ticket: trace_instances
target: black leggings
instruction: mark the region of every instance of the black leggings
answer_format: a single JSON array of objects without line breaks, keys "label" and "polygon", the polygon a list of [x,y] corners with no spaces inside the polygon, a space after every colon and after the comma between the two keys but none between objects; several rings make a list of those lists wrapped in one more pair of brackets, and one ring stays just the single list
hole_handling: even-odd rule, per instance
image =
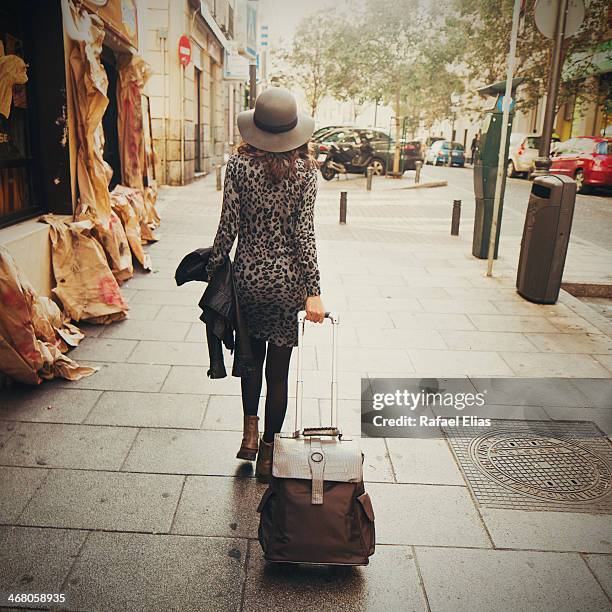
[{"label": "black leggings", "polygon": [[281,431],[287,408],[288,376],[292,347],[279,347],[269,342],[266,350],[266,340],[251,337],[250,341],[256,365],[256,369],[250,377],[241,377],[241,384],[243,411],[245,415],[254,416],[258,415],[258,408],[262,385],[262,378],[264,359],[266,363],[265,372],[267,389],[265,407],[265,421],[263,439],[267,442],[273,442],[274,434]]}]

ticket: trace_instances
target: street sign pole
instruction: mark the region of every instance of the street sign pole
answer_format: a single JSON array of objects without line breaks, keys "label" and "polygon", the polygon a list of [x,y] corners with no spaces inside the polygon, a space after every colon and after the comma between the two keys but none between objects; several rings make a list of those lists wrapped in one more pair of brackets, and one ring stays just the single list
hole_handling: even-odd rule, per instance
[{"label": "street sign pole", "polygon": [[558,0],[555,24],[554,47],[549,76],[543,127],[538,156],[534,161],[535,169],[534,176],[548,174],[551,166],[550,151],[558,90],[561,76],[563,51],[568,8],[568,0]]},{"label": "street sign pole", "polygon": [[512,84],[515,66],[515,62],[519,21],[521,10],[521,0],[515,0],[514,6],[509,55],[508,54],[506,81],[505,92],[503,103],[502,125],[495,192],[494,197],[494,203],[492,221],[488,251],[487,276],[492,276],[495,247],[499,217],[502,184],[505,167],[504,163],[507,138],[507,128],[509,116],[512,92]]}]

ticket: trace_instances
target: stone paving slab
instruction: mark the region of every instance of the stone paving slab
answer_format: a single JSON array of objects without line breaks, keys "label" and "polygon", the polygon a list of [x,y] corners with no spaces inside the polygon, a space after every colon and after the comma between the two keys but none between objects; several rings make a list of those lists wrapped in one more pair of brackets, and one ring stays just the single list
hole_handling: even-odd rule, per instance
[{"label": "stone paving slab", "polygon": [[382,329],[375,326],[379,323],[377,322],[374,326],[358,328],[356,332],[360,345],[367,348],[412,349],[445,349],[447,348],[441,332],[435,330],[403,329]]},{"label": "stone paving slab", "polygon": [[597,357],[596,355],[596,360],[600,363],[612,374],[612,356],[598,355]]},{"label": "stone paving slab", "polygon": [[102,337],[89,339],[87,342],[83,342],[70,352],[70,357],[76,361],[85,360],[89,360],[115,362],[126,362],[138,343],[137,340],[124,340],[109,338],[102,335]]},{"label": "stone paving slab", "polygon": [[223,537],[256,538],[260,515],[254,512],[267,486],[259,483],[253,478],[239,478],[210,476],[188,476],[186,480],[173,524],[172,533]]},{"label": "stone paving slab", "polygon": [[475,330],[476,328],[468,316],[464,314],[457,314],[439,313],[435,314],[425,313],[422,314],[398,311],[389,313],[395,326],[399,329],[420,329],[447,330]]},{"label": "stone paving slab", "polygon": [[[530,335],[513,332],[457,331],[445,330],[439,332],[443,341],[450,350],[500,351],[536,352],[537,348],[529,341]],[[414,347],[417,348],[438,348],[436,347]]]},{"label": "stone paving slab", "polygon": [[452,454],[445,440],[441,439],[422,439],[416,438],[408,440],[400,438],[388,438],[387,442],[390,458],[397,481],[401,483],[410,483],[456,485],[465,486],[465,482],[456,464]]},{"label": "stone paving slab", "polygon": [[36,492],[17,522],[23,525],[58,527],[78,529],[93,529],[150,532],[169,532],[184,480],[183,476],[55,469],[51,470],[43,485]]},{"label": "stone paving slab", "polygon": [[594,422],[608,437],[612,437],[612,410],[609,408],[580,408],[556,407],[546,407],[545,410],[547,415],[554,420],[567,420],[590,421]]},{"label": "stone paving slab", "polygon": [[482,517],[496,548],[534,549],[552,551],[570,551],[612,553],[612,531],[610,527],[610,515],[597,515],[580,513],[509,510],[481,508]]},{"label": "stone paving slab", "polygon": [[519,612],[554,612],[574,610],[597,612],[609,610],[610,602],[582,559],[576,554],[560,554],[541,552],[480,550],[449,548],[419,548],[415,550],[431,612],[471,612],[476,611]]},{"label": "stone paving slab", "polygon": [[370,558],[370,564],[364,568],[300,566],[265,564],[258,542],[249,541],[248,567],[243,609],[250,612],[278,610],[298,610],[306,612],[335,612],[339,609],[378,612],[382,610],[394,611],[405,610],[425,612],[428,608],[421,589],[412,549],[404,546],[377,546],[375,555]]},{"label": "stone paving slab", "polygon": [[240,395],[240,383],[231,376],[231,370],[226,362],[227,378],[213,380],[208,379],[206,374],[207,368],[203,366],[172,366],[161,390],[162,392],[173,393],[209,394]]},{"label": "stone paving slab", "polygon": [[247,542],[236,539],[188,537],[182,536],[108,533],[92,533],[75,563],[66,582],[68,610],[99,610],[104,612],[134,610],[158,610],[182,612],[206,610],[223,612],[240,608]]},{"label": "stone paving slab", "polygon": [[603,334],[574,335],[570,334],[536,334],[530,334],[530,340],[541,352],[550,353],[558,353],[591,354],[612,355],[612,339]]},{"label": "stone paving slab", "polygon": [[207,395],[176,394],[108,391],[103,393],[96,405],[88,416],[85,422],[89,424],[134,427],[184,428],[193,429],[200,428],[209,399]]},{"label": "stone paving slab", "polygon": [[610,378],[612,372],[603,366],[591,355],[575,354],[546,353],[546,358],[542,359],[542,354],[535,353],[527,354],[502,352],[501,355],[518,377],[563,377],[588,378],[594,377]]},{"label": "stone paving slab", "polygon": [[566,334],[574,333],[575,334],[596,333],[600,332],[599,328],[583,318],[573,315],[575,316],[564,316],[548,317],[547,320],[558,332]]},{"label": "stone paving slab", "polygon": [[142,304],[166,306],[172,305],[183,306],[193,306],[198,301],[194,299],[194,294],[189,292],[181,292],[175,288],[172,290],[138,290],[130,300],[129,304]]},{"label": "stone paving slab", "polygon": [[419,301],[422,304],[424,312],[431,313],[452,313],[475,314],[492,314],[497,315],[501,312],[493,303],[487,300],[475,299],[462,299],[458,298],[448,299],[431,299],[420,298]]},{"label": "stone paving slab", "polygon": [[36,423],[20,423],[14,435],[0,451],[0,465],[31,466],[39,466],[67,468],[119,470],[137,434],[137,428],[122,428],[68,424]]},{"label": "stone paving slab", "polygon": [[126,361],[136,363],[200,366],[208,368],[209,362],[209,357],[207,347],[204,343],[154,341],[141,340]]},{"label": "stone paving slab", "polygon": [[[210,397],[202,427],[206,430],[232,430],[242,432],[243,424],[243,415],[241,398],[236,396],[214,395]],[[305,398],[303,402],[303,422],[317,426],[321,424],[318,401],[313,398]],[[295,400],[291,397],[288,402],[287,414],[285,420],[284,427],[287,431],[291,430],[295,412]],[[260,398],[259,429],[263,433],[265,409],[265,398]]]},{"label": "stone paving slab", "polygon": [[[363,371],[364,363],[371,364],[374,369],[387,371],[391,373],[401,372],[406,374],[416,371],[406,350],[385,347],[373,348],[357,348],[353,347],[345,349],[338,347],[338,372]],[[325,372],[331,372],[331,350],[326,347],[317,347],[317,364],[319,369]]]},{"label": "stone paving slab", "polygon": [[160,391],[163,384],[170,371],[170,366],[164,365],[134,364],[123,363],[119,364],[90,361],[82,361],[80,365],[88,365],[99,368],[98,372],[91,376],[75,381],[57,381],[56,386],[64,387],[100,390],[121,391],[131,391],[154,392]]},{"label": "stone paving slab", "polygon": [[465,351],[410,349],[408,352],[417,373],[430,376],[437,377],[441,371],[447,377],[458,376],[468,376],[472,377],[487,376],[513,376],[513,371],[498,353],[490,351]]},{"label": "stone paving slab", "polygon": [[0,467],[0,490],[2,493],[0,496],[0,523],[9,524],[15,521],[21,513],[38,487],[42,484],[48,473],[46,469],[14,467]]},{"label": "stone paving slab", "polygon": [[553,324],[543,317],[535,316],[496,315],[478,314],[470,314],[469,319],[477,329],[481,331],[502,332],[510,332],[529,333],[533,332],[548,333],[554,333],[558,331]]},{"label": "stone paving slab", "polygon": [[17,427],[15,423],[7,421],[0,421],[0,451],[8,441],[13,435]]},{"label": "stone paving slab", "polygon": [[[535,406],[587,406],[591,401],[578,385],[579,381],[555,378],[540,378],[536,380],[528,378],[495,378],[477,377],[472,381],[478,392],[486,392],[487,402],[496,405],[506,405],[513,406],[520,402],[526,405]],[[607,380],[605,384],[611,384]]]},{"label": "stone paving slab", "polygon": [[[157,320],[193,323],[198,321],[199,317],[202,313],[202,310],[196,305],[192,306],[161,306],[155,318]],[[203,327],[202,323],[199,324]]]},{"label": "stone paving slab", "polygon": [[360,449],[364,455],[363,472],[365,482],[388,482],[392,483],[396,481],[394,469],[390,459],[390,455],[384,439],[380,438],[359,438]]},{"label": "stone paving slab", "polygon": [[612,405],[612,380],[593,379],[589,380],[578,380],[572,381],[572,385],[578,388],[583,395],[587,397],[588,401],[587,405],[592,407],[601,408],[610,408]]},{"label": "stone paving slab", "polygon": [[0,400],[0,419],[46,422],[55,422],[78,423],[82,422],[100,397],[101,390],[67,389],[51,384],[46,384],[37,388],[19,386],[12,389],[3,390]]},{"label": "stone paving slab", "polygon": [[383,544],[462,546],[489,548],[491,544],[474,506],[467,488],[456,486],[369,483],[367,489],[371,498],[376,517],[377,541]]},{"label": "stone paving slab", "polygon": [[0,526],[0,583],[3,592],[36,593],[61,593],[64,581],[87,536],[87,532],[74,530],[29,528],[31,527]]},{"label": "stone paving slab", "polygon": [[122,469],[126,471],[172,474],[192,474],[218,476],[231,476],[240,475],[245,463],[252,463],[236,460],[235,455],[239,448],[242,436],[241,432],[184,430],[178,429],[141,429],[127,458]]},{"label": "stone paving slab", "polygon": [[612,555],[593,554],[583,555],[583,557],[601,586],[607,594],[608,598],[612,601]]},{"label": "stone paving slab", "polygon": [[162,306],[152,304],[130,303],[129,306],[129,311],[128,318],[131,320],[154,320],[158,315]]},{"label": "stone paving slab", "polygon": [[100,337],[111,338],[142,340],[175,341],[182,341],[189,330],[189,324],[184,322],[162,321],[132,320],[129,319],[117,322],[110,326],[106,326]]}]

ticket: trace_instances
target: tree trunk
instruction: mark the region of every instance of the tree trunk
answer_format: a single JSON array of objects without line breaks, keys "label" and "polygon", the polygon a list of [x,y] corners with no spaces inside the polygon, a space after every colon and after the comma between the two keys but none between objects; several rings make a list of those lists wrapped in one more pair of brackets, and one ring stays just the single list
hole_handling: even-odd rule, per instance
[{"label": "tree trunk", "polygon": [[395,147],[393,167],[393,173],[397,176],[399,176],[400,169],[401,147],[401,132],[400,109],[401,105],[400,92],[400,88],[398,84],[396,91],[395,98]]}]

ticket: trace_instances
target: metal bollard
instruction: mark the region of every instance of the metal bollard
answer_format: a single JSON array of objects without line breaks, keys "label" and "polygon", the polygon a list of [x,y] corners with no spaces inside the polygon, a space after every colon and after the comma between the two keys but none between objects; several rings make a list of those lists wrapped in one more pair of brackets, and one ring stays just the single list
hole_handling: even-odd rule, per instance
[{"label": "metal bollard", "polygon": [[461,210],[461,200],[454,200],[453,203],[452,217],[451,228],[451,235],[458,236],[459,234],[459,230]]},{"label": "metal bollard", "polygon": [[371,191],[372,185],[372,180],[374,169],[373,167],[369,166],[368,165],[366,172],[366,189],[367,191]]},{"label": "metal bollard", "polygon": [[217,192],[222,190],[221,169],[221,165],[217,165],[216,168],[216,188]]},{"label": "metal bollard", "polygon": [[346,224],[347,208],[347,191],[341,191],[340,196],[340,215],[339,224]]},{"label": "metal bollard", "polygon": [[416,161],[415,164],[415,178],[414,180],[415,184],[420,182],[420,177],[421,169],[424,163],[420,161]]}]

